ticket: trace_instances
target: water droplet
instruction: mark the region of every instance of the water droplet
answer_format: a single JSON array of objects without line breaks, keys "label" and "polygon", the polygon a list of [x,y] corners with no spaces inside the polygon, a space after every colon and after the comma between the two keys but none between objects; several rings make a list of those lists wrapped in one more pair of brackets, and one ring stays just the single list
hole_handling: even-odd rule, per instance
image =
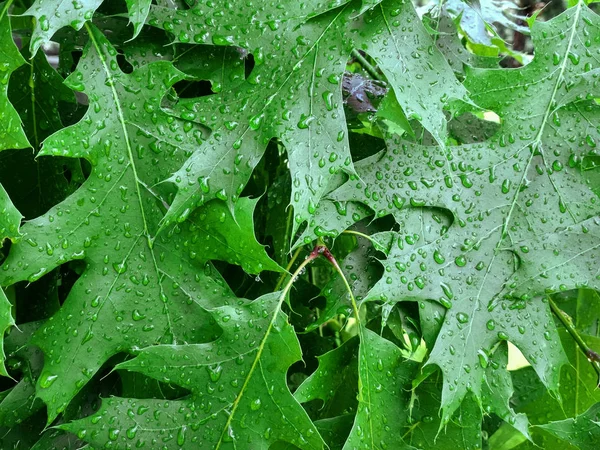
[{"label": "water droplet", "polygon": [[469,321],[469,317],[466,313],[460,312],[456,314],[456,318],[458,322],[463,324],[468,322]]},{"label": "water droplet", "polygon": [[48,373],[45,373],[40,376],[40,382],[39,380],[40,387],[45,389],[50,387],[56,380],[59,376]]}]

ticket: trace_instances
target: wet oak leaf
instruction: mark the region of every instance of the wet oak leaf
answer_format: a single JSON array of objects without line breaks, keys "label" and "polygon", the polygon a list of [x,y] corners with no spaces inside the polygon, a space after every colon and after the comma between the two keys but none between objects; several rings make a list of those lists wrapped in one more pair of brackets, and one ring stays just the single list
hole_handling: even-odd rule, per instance
[{"label": "wet oak leaf", "polygon": [[[347,61],[353,49],[357,47],[372,56],[389,79],[399,101],[413,119],[419,120],[441,143],[446,137],[445,107],[466,98],[467,92],[457,81],[449,65],[437,49],[418,17],[411,3],[391,0],[377,5],[363,16],[357,16],[359,1],[324,4],[318,2],[294,3],[274,11],[261,3],[244,5],[241,9],[229,2],[198,2],[189,10],[176,10],[152,6],[147,24],[171,31],[179,42],[237,46],[251,53],[256,64],[247,80],[234,88],[212,96],[181,100],[172,111],[184,118],[199,122],[213,131],[208,140],[171,179],[179,190],[163,223],[163,228],[180,218],[186,218],[195,207],[215,197],[233,204],[238,198],[271,139],[278,138],[287,150],[292,181],[291,203],[294,209],[294,229],[314,215],[332,177],[340,171],[353,172],[343,108],[341,85]],[[211,14],[219,10],[219,21],[198,21],[197,17]],[[409,39],[418,42],[418,50],[410,52],[404,42]]]},{"label": "wet oak leaf", "polygon": [[284,270],[268,256],[263,246],[257,242],[254,232],[253,215],[258,200],[254,200],[247,198],[242,198],[235,204],[233,216],[224,202],[217,200],[210,201],[197,210],[189,219],[191,225],[190,230],[196,235],[192,242],[198,256],[202,261],[215,260],[227,261],[241,266],[248,274],[257,274],[265,270],[280,272]]},{"label": "wet oak leaf", "polygon": [[2,69],[0,72],[0,151],[8,149],[18,149],[30,147],[29,143],[21,125],[21,119],[10,102],[7,96],[8,83],[12,73],[25,63],[25,61],[20,54],[13,40],[8,9],[11,2],[2,2],[0,5],[0,66]]},{"label": "wet oak leaf", "polygon": [[[30,43],[31,54],[35,55],[40,47],[49,42],[56,32],[65,27],[69,26],[76,30],[81,30],[85,23],[92,20],[95,12],[103,2],[103,0],[36,0],[23,16],[34,16],[35,24]],[[132,39],[136,38],[144,25],[150,9],[151,0],[126,0],[129,19],[134,28]]]},{"label": "wet oak leaf", "polygon": [[75,1],[67,0],[60,0],[56,1],[46,0],[36,0],[32,5],[23,15],[28,16],[33,16],[35,21],[35,26],[32,35],[30,45],[31,54],[35,55],[40,47],[44,44],[48,42],[57,31],[64,27],[69,26],[76,30],[80,30],[87,21],[91,20],[97,8],[102,4],[103,0],[79,0]]},{"label": "wet oak leaf", "polygon": [[362,448],[388,448],[412,450],[416,448],[405,442],[396,427],[406,422],[409,414],[408,406],[411,393],[405,390],[407,384],[414,375],[416,363],[404,359],[400,350],[396,345],[368,329],[364,328],[360,334],[361,339],[358,357],[359,384],[358,409],[351,432],[343,448],[347,450]]},{"label": "wet oak leaf", "polygon": [[74,260],[81,260],[86,266],[60,310],[41,327],[31,341],[45,353],[44,368],[37,385],[38,395],[47,405],[49,422],[65,409],[68,403],[110,357],[120,352],[159,343],[201,342],[212,339],[218,329],[198,301],[218,305],[234,296],[216,271],[200,257],[205,248],[198,243],[198,230],[190,223],[182,223],[163,236],[153,238],[164,213],[165,201],[159,183],[178,168],[200,142],[202,132],[195,125],[170,116],[161,110],[160,102],[172,85],[186,77],[166,61],[148,64],[126,75],[119,69],[116,59],[117,52],[97,29],[88,25],[87,29],[90,39],[76,70],[66,81],[68,87],[87,93],[90,107],[81,121],[54,134],[45,140],[39,157],[57,156],[86,159],[92,167],[90,176],[77,191],[43,215],[26,223],[22,228],[23,238],[12,246],[8,257],[0,268],[0,285],[7,286],[23,280],[34,281],[58,266]]},{"label": "wet oak leaf", "polygon": [[[21,237],[19,229],[22,216],[14,206],[0,183],[0,246],[5,237],[15,241]],[[4,334],[9,328],[15,324],[12,314],[12,306],[1,287],[0,288],[0,375],[4,376],[8,376],[4,363],[5,357],[3,344]]]},{"label": "wet oak leaf", "polygon": [[138,372],[166,383],[172,383],[190,390],[191,394],[185,398],[171,401],[131,399],[115,397],[104,400],[100,410],[91,416],[60,427],[76,433],[85,430],[84,439],[96,446],[112,445],[115,440],[118,446],[136,445],[140,447],[161,440],[172,440],[177,448],[247,449],[268,449],[276,441],[284,441],[303,449],[322,449],[324,444],[317,430],[302,407],[291,394],[286,382],[286,374],[290,366],[301,359],[302,354],[296,334],[281,311],[280,291],[260,297],[251,302],[240,299],[230,305],[210,310],[222,330],[221,336],[213,342],[191,345],[159,345],[144,349],[135,358],[117,365],[117,369]]},{"label": "wet oak leaf", "polygon": [[133,24],[134,30],[132,39],[135,39],[139,34],[147,18],[150,8],[152,1],[150,0],[126,0],[126,2],[129,14],[130,23]]},{"label": "wet oak leaf", "polygon": [[20,229],[20,225],[22,217],[20,213],[15,207],[2,185],[0,183],[0,242],[6,238],[16,241],[21,237]]},{"label": "wet oak leaf", "polygon": [[358,174],[329,196],[337,201],[361,201],[379,215],[392,214],[398,218],[406,209],[439,208],[450,212],[454,220],[448,228],[439,228],[439,237],[429,242],[412,235],[398,234],[384,264],[385,274],[367,296],[367,300],[399,301],[435,299],[449,310],[428,362],[439,366],[444,374],[442,409],[446,423],[469,391],[481,402],[484,369],[480,360],[499,341],[510,340],[522,351],[548,389],[557,391],[560,368],[566,359],[547,303],[536,296],[566,289],[600,287],[597,269],[597,256],[599,201],[582,169],[584,159],[595,155],[600,134],[596,126],[600,121],[600,107],[585,99],[599,95],[597,83],[584,76],[597,62],[594,56],[600,47],[600,18],[581,3],[550,21],[533,23],[532,35],[537,55],[529,65],[516,70],[470,69],[465,84],[478,106],[497,113],[502,123],[498,131],[486,141],[444,148],[414,144],[390,137],[387,150],[354,165]]},{"label": "wet oak leaf", "polygon": [[568,442],[581,450],[594,450],[597,446],[600,439],[600,403],[596,403],[583,413],[575,417],[538,426],[540,428],[564,441]]},{"label": "wet oak leaf", "polygon": [[80,160],[65,158],[35,158],[43,140],[64,127],[61,111],[69,110],[76,111],[78,107],[73,91],[63,84],[64,80],[49,63],[44,52],[39,52],[32,58],[26,45],[22,46],[21,55],[29,62],[16,70],[9,85],[8,96],[21,118],[24,130],[34,151],[7,151],[0,155],[0,178],[6,187],[12,199],[26,219],[35,218],[66,198],[83,179]]}]

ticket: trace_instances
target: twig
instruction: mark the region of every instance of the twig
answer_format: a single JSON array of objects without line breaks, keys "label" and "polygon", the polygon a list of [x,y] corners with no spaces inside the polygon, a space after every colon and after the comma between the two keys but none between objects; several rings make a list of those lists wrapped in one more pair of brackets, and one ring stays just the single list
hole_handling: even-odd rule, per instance
[{"label": "twig", "polygon": [[600,355],[588,346],[579,334],[569,318],[556,304],[549,296],[548,298],[549,304],[553,312],[561,322],[580,349],[591,363],[598,376],[598,382],[597,386],[600,387]]},{"label": "twig", "polygon": [[375,67],[371,65],[357,49],[353,49],[351,53],[352,55],[373,79],[381,81],[381,77]]}]

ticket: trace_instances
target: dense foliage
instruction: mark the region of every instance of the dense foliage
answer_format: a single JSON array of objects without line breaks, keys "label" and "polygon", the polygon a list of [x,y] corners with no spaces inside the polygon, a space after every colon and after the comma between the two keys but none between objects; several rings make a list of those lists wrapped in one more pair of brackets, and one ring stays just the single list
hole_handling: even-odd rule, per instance
[{"label": "dense foliage", "polygon": [[427,449],[596,449],[600,443],[600,297],[600,153],[600,18],[584,0],[572,1],[564,12],[523,11],[507,0],[429,2],[416,8],[410,0],[145,0],[5,1],[0,4],[0,448],[5,449]]}]

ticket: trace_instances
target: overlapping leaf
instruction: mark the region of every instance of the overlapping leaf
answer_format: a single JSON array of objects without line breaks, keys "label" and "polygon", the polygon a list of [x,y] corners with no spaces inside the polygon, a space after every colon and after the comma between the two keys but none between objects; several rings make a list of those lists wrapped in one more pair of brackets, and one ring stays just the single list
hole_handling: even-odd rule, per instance
[{"label": "overlapping leaf", "polygon": [[29,144],[21,126],[20,118],[7,98],[8,81],[12,73],[25,62],[21,56],[13,40],[8,12],[10,6],[10,2],[2,2],[0,5],[0,65],[2,69],[0,72],[0,151],[8,149],[16,149],[29,147]]},{"label": "overlapping leaf", "polygon": [[539,427],[563,440],[570,443],[581,450],[592,450],[596,448],[600,437],[600,403],[596,403],[585,412],[575,417],[542,425]]},{"label": "overlapping leaf", "polygon": [[11,200],[2,185],[0,185],[0,240],[7,238],[15,241],[21,236],[19,229],[22,216],[14,206]]},{"label": "overlapping leaf", "polygon": [[461,404],[460,415],[440,432],[440,418],[430,412],[439,410],[441,383],[440,377],[432,377],[415,389],[411,385],[412,379],[418,375],[418,364],[403,359],[400,349],[394,344],[370,330],[364,330],[361,348],[357,351],[357,339],[352,340],[319,358],[319,368],[298,389],[294,395],[302,402],[319,399],[324,401],[324,407],[318,411],[326,417],[315,422],[347,419],[347,415],[328,417],[332,409],[331,404],[347,403],[349,396],[355,395],[354,385],[352,391],[347,381],[358,375],[361,380],[358,412],[354,418],[353,428],[344,432],[340,440],[345,444],[334,448],[437,448],[442,449],[465,448],[477,448],[481,446],[481,430],[475,424],[481,421],[481,410],[474,400],[470,399]]},{"label": "overlapping leaf", "polygon": [[63,117],[59,111],[75,111],[77,107],[73,91],[63,84],[63,78],[49,64],[45,55],[39,51],[33,59],[25,45],[21,54],[29,62],[16,70],[9,85],[8,97],[20,116],[27,137],[35,151],[24,150],[3,152],[0,156],[0,178],[10,194],[13,201],[27,219],[35,218],[66,198],[83,179],[81,168],[78,160],[63,158],[35,158],[43,140],[53,133],[63,128]]},{"label": "overlapping leaf", "polygon": [[396,299],[435,299],[449,309],[429,361],[442,369],[445,377],[442,405],[446,422],[469,390],[480,397],[484,369],[480,361],[498,341],[509,339],[519,347],[549,389],[557,390],[559,369],[565,359],[547,304],[534,296],[543,293],[582,286],[599,287],[596,246],[600,232],[598,201],[581,169],[582,161],[594,152],[600,136],[595,125],[600,119],[598,105],[584,100],[599,89],[585,74],[596,65],[600,19],[582,3],[549,22],[535,24],[532,31],[537,55],[531,64],[519,70],[472,70],[465,83],[477,104],[498,113],[502,122],[500,130],[488,141],[444,149],[417,145],[390,139],[387,151],[355,165],[360,179],[353,178],[332,195],[337,200],[361,201],[380,214],[400,214],[407,208],[436,207],[452,212],[453,223],[447,230],[440,227],[437,239],[429,243],[399,233],[384,265],[386,273],[369,295],[370,300],[388,300],[393,291]]},{"label": "overlapping leaf", "polygon": [[[5,238],[13,240],[19,239],[20,235],[19,228],[21,220],[21,215],[16,209],[0,183],[0,245]],[[4,363],[5,357],[3,345],[3,340],[4,334],[7,329],[15,324],[14,320],[11,313],[12,305],[6,297],[4,291],[0,287],[0,375],[8,376]]]},{"label": "overlapping leaf", "polygon": [[[600,401],[600,392],[597,388],[598,376],[587,356],[582,352],[566,329],[560,328],[559,333],[570,364],[564,366],[561,371],[561,382],[558,399],[549,394],[536,378],[531,367],[523,368],[511,374],[517,388],[512,402],[516,410],[526,414],[532,424],[532,434],[536,445],[545,448],[552,448],[565,445],[560,436],[552,435],[540,431],[539,425],[558,422],[579,416]],[[581,290],[577,293],[566,293],[567,299],[555,299],[556,304],[574,316],[571,320],[584,342],[595,350],[600,349],[600,340],[597,335],[597,322],[599,318],[600,300],[593,291]]]},{"label": "overlapping leaf", "polygon": [[224,203],[219,200],[215,200],[206,204],[190,217],[191,231],[197,236],[191,241],[202,261],[220,260],[239,265],[248,273],[257,274],[265,270],[280,271],[284,270],[269,258],[265,250],[257,241],[253,233],[253,215],[257,200],[242,198],[236,203],[234,211],[235,221]]},{"label": "overlapping leaf", "polygon": [[[80,30],[86,22],[92,19],[95,12],[103,2],[103,0],[84,0],[66,1],[36,0],[33,4],[23,15],[35,17],[35,24],[30,45],[31,52],[34,56],[40,47],[49,41],[57,31],[64,27],[69,26],[76,30]],[[134,26],[133,38],[137,37],[148,16],[151,0],[126,0],[130,21]]]},{"label": "overlapping leaf", "polygon": [[97,29],[89,27],[90,42],[86,48],[78,69],[66,81],[72,89],[85,91],[89,96],[90,109],[79,123],[64,129],[45,140],[40,156],[83,157],[92,164],[92,172],[81,188],[41,217],[27,223],[22,230],[24,238],[12,247],[8,258],[2,267],[0,283],[5,286],[21,280],[34,281],[54,268],[71,260],[83,260],[87,266],[82,276],[75,284],[61,310],[42,327],[33,340],[45,353],[45,365],[38,384],[39,395],[47,404],[51,421],[109,357],[121,351],[157,343],[196,342],[211,338],[215,330],[208,315],[197,303],[198,297],[221,304],[231,294],[217,274],[211,275],[211,267],[201,263],[203,251],[191,224],[183,224],[155,240],[151,239],[164,212],[159,186],[153,186],[174,171],[200,142],[200,130],[193,125],[167,115],[160,108],[160,101],[172,84],[185,77],[168,62],[149,64],[126,76],[118,67],[115,50]]},{"label": "overlapping leaf", "polygon": [[126,2],[130,17],[130,21],[133,25],[134,29],[133,37],[132,39],[136,38],[139,34],[147,18],[150,8],[151,4],[151,0],[127,0]]},{"label": "overlapping leaf", "polygon": [[[253,54],[256,65],[246,82],[231,90],[212,96],[181,101],[176,109],[181,116],[201,123],[212,130],[212,136],[172,178],[178,188],[178,193],[167,215],[165,226],[179,218],[185,218],[194,207],[216,197],[232,203],[236,201],[270,140],[277,137],[287,149],[292,177],[292,199],[295,229],[314,213],[331,177],[340,170],[353,173],[341,97],[341,83],[346,61],[353,48],[360,48],[372,56],[389,79],[403,107],[441,141],[445,135],[445,118],[442,109],[454,100],[464,98],[467,92],[459,83],[420,22],[410,2],[391,0],[382,3],[364,15],[356,17],[358,2],[325,4],[314,2],[291,4],[274,12],[264,3],[244,5],[241,9],[229,2],[197,2],[190,11],[174,11],[168,8],[151,8],[148,23],[172,32],[179,41],[240,46]],[[195,17],[216,14],[220,20],[197,21]],[[414,47],[403,45],[409,37],[416,43]]]},{"label": "overlapping leaf", "polygon": [[78,0],[74,2],[68,1],[60,1],[36,0],[28,10],[23,15],[35,17],[35,25],[30,44],[31,53],[35,55],[40,47],[49,41],[58,30],[69,25],[73,28],[79,30],[84,26],[85,22],[90,20],[96,10],[101,4],[103,0]]},{"label": "overlapping leaf", "polygon": [[116,398],[105,400],[99,412],[88,418],[60,427],[75,432],[85,433],[85,439],[93,445],[104,446],[114,441],[118,447],[151,445],[156,441],[172,442],[171,448],[204,448],[267,449],[278,440],[288,442],[302,449],[322,449],[323,442],[314,425],[300,405],[292,396],[286,383],[286,373],[290,365],[301,359],[300,347],[293,329],[280,309],[281,305],[280,292],[275,292],[248,303],[241,298],[237,303],[213,309],[212,314],[222,330],[221,336],[213,342],[193,345],[162,345],[145,349],[135,358],[120,364],[116,368],[143,373],[165,383],[173,383],[192,391],[189,397],[175,401],[143,400]]}]

